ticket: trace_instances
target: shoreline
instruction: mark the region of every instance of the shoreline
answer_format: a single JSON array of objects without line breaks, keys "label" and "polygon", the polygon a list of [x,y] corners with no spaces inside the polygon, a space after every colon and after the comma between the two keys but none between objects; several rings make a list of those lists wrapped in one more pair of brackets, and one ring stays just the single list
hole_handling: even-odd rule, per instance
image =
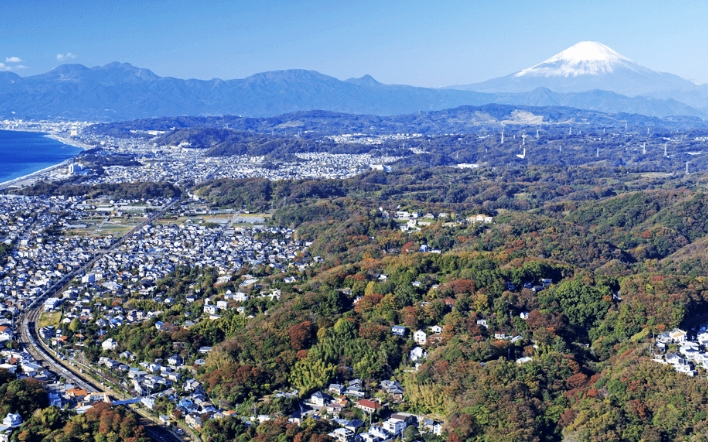
[{"label": "shoreline", "polygon": [[[76,156],[75,156],[58,164],[52,165],[25,175],[5,181],[0,182],[0,190],[5,190],[23,182],[35,178],[40,175],[51,172],[60,168],[67,167],[75,160]],[[92,147],[80,142],[80,141],[67,138],[55,134],[39,131],[31,130],[3,129],[4,130],[18,132],[41,133],[45,136],[60,142],[65,145],[74,147],[83,150],[91,149]]]},{"label": "shoreline", "polygon": [[[85,144],[77,140],[71,138],[67,138],[57,135],[49,133],[44,133],[46,137],[51,138],[64,144],[83,150],[88,150],[94,147]],[[43,132],[38,132],[41,133]]]},{"label": "shoreline", "polygon": [[66,160],[61,163],[38,170],[29,174],[6,181],[0,183],[0,190],[3,190],[12,187],[16,184],[35,178],[35,176],[50,172],[54,170],[59,168],[66,167],[74,161],[74,157]]}]

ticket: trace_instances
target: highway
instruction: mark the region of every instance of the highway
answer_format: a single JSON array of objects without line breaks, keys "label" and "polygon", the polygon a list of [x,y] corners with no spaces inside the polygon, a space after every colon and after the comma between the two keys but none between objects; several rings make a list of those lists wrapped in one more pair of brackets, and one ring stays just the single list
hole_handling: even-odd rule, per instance
[{"label": "highway", "polygon": [[[45,300],[64,290],[74,278],[90,271],[94,264],[105,254],[112,251],[145,226],[155,221],[176,204],[179,200],[175,199],[132,229],[108,247],[97,251],[92,259],[79,268],[66,275],[33,300],[19,317],[20,331],[20,341],[32,356],[47,369],[88,392],[102,392],[108,390],[88,376],[69,369],[58,360],[40,339],[38,333],[39,319],[43,309],[43,304]],[[154,440],[160,442],[180,442],[184,440],[167,429],[148,420],[142,410],[133,409],[139,414],[149,436]]]}]

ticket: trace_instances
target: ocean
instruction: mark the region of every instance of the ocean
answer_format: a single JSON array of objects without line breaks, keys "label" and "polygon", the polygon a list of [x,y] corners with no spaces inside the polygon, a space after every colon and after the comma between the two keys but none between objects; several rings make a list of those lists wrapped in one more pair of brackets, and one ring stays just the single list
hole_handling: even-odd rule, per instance
[{"label": "ocean", "polygon": [[75,157],[82,150],[48,137],[41,133],[9,131],[0,130],[0,183],[4,182],[59,164],[68,159]]}]

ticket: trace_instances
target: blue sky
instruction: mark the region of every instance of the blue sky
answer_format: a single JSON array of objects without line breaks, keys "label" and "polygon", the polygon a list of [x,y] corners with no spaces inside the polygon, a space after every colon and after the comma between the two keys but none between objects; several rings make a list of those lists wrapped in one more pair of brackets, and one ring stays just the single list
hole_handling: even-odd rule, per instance
[{"label": "blue sky", "polygon": [[158,75],[185,78],[241,78],[262,71],[296,68],[311,69],[342,79],[369,74],[381,82],[435,87],[471,83],[512,73],[539,62],[582,40],[600,41],[637,62],[656,70],[673,73],[697,82],[708,83],[708,1],[666,0],[518,1],[514,0],[356,1],[311,1],[244,0],[240,1],[124,0],[0,0],[0,69],[11,70],[23,76],[45,72],[65,62],[94,66],[119,61],[151,69]]}]

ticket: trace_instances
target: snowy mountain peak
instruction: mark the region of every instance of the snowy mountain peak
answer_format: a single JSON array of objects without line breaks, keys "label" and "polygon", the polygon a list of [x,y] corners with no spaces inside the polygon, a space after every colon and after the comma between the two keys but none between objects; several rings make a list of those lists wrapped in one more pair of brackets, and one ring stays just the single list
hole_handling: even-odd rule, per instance
[{"label": "snowy mountain peak", "polygon": [[532,67],[522,70],[513,76],[518,77],[575,77],[583,75],[599,75],[613,72],[619,67],[627,68],[637,72],[643,69],[632,61],[607,46],[597,42],[585,41],[577,44]]}]

